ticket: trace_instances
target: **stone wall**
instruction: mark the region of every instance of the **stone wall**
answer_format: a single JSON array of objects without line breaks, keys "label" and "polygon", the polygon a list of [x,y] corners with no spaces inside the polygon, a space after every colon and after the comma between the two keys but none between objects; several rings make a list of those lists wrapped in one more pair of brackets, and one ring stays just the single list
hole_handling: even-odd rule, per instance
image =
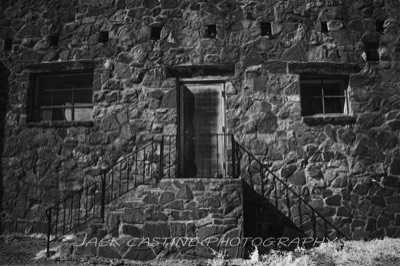
[{"label": "stone wall", "polygon": [[[0,85],[1,83],[0,92],[0,140],[4,139],[5,123],[7,109],[8,99],[8,79],[9,71],[3,66],[5,65],[0,64]],[[2,198],[4,190],[3,187],[3,166],[1,162],[0,165],[0,202]],[[4,142],[0,141],[0,161],[2,161],[3,154],[4,148]],[[1,234],[3,230],[1,220],[1,215],[0,217],[0,234]],[[0,213],[2,213],[2,205],[0,204]]]},{"label": "stone wall", "polygon": [[[231,97],[234,116],[228,122],[236,137],[251,152],[270,165],[270,169],[293,187],[299,194],[304,196],[317,211],[328,217],[330,221],[347,235],[353,238],[379,237],[385,235],[399,237],[397,229],[399,222],[399,180],[398,161],[399,145],[398,111],[399,94],[393,87],[397,86],[397,71],[391,68],[383,69],[377,65],[365,67],[361,72],[352,74],[346,68],[342,73],[350,74],[350,86],[352,116],[318,117],[301,117],[299,73],[307,67],[307,73],[322,74],[327,73],[340,73],[334,64],[327,63],[311,64],[293,64],[279,61],[280,69],[270,68],[271,62],[247,69],[244,88],[241,94]],[[282,186],[272,185],[272,176],[265,183],[265,197],[270,198],[271,202],[280,201],[274,205],[283,213],[294,213],[299,206],[294,197],[288,205],[286,196],[288,193]],[[259,189],[260,183],[256,183],[254,187]],[[310,219],[306,219],[302,223],[308,223]]]},{"label": "stone wall", "polygon": [[[182,64],[203,65],[217,64],[234,66],[235,72],[229,75],[226,88],[227,100],[227,127],[240,143],[271,166],[273,171],[300,191],[314,205],[354,238],[376,237],[381,235],[398,236],[397,227],[400,221],[399,180],[400,151],[398,147],[400,126],[398,23],[399,2],[389,0],[347,1],[332,0],[218,1],[160,0],[118,0],[32,1],[2,1],[0,9],[0,60],[9,70],[9,103],[7,107],[4,152],[2,157],[4,192],[2,206],[6,230],[31,230],[33,219],[44,215],[44,208],[64,194],[79,188],[94,177],[101,167],[112,163],[123,155],[157,135],[176,133],[176,79],[167,75],[169,67]],[[30,123],[28,115],[28,92],[34,85],[30,80],[31,73],[59,69],[82,69],[88,61],[94,71],[94,121],[90,123]],[[327,74],[349,74],[351,115],[343,117],[305,118],[301,116],[299,79],[302,73]],[[365,62],[371,43],[377,46],[378,61]],[[271,22],[271,35],[261,36],[260,22]],[[151,39],[151,28],[162,25],[160,40]],[[208,36],[207,25],[216,24],[217,36]],[[100,42],[99,35],[108,32],[108,42]],[[213,75],[204,73],[188,73],[194,76]],[[60,40],[55,45],[53,36]]]},{"label": "stone wall", "polygon": [[[236,245],[237,241],[242,241],[243,213],[243,194],[242,181],[238,179],[165,179],[160,182],[159,186],[141,185],[134,191],[126,195],[120,202],[109,207],[106,228],[93,226],[91,232],[78,241],[75,254],[83,256],[97,256],[138,260],[148,260],[156,258],[212,258],[215,252],[225,253],[232,258],[241,257],[241,245]],[[112,238],[116,243],[110,244]]]}]

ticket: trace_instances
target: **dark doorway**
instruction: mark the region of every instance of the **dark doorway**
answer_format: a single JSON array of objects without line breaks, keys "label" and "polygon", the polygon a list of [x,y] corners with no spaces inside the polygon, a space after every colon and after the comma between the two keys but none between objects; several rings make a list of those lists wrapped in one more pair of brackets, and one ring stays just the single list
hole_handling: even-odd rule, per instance
[{"label": "dark doorway", "polygon": [[180,84],[179,95],[179,125],[180,147],[179,159],[180,165],[180,177],[187,178],[192,177],[215,178],[220,178],[225,176],[225,168],[226,156],[225,152],[226,138],[224,134],[225,128],[224,83],[212,82],[187,82]]},{"label": "dark doorway", "polygon": [[[2,199],[4,190],[3,181],[3,177],[2,158],[4,150],[4,143],[5,131],[6,117],[8,101],[8,96],[9,88],[8,77],[10,73],[8,69],[4,65],[0,63],[0,215],[2,212]],[[0,234],[2,234],[3,230],[2,226],[1,215],[0,216]]]}]

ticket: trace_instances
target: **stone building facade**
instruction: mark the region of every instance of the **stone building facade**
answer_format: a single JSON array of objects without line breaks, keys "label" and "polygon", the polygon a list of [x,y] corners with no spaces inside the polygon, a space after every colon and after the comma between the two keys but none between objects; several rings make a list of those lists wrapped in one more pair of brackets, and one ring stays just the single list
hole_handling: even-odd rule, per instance
[{"label": "stone building facade", "polygon": [[[223,133],[233,134],[237,142],[270,167],[271,171],[294,189],[344,233],[354,239],[365,239],[384,236],[400,237],[400,147],[400,97],[399,32],[398,17],[400,2],[392,0],[274,0],[258,1],[242,0],[208,1],[188,0],[136,0],[12,1],[2,0],[0,10],[0,68],[1,100],[0,117],[2,145],[1,222],[4,231],[46,231],[45,209],[72,191],[77,191],[103,167],[112,165],[120,158],[161,135],[174,135],[185,129],[182,105],[188,98],[178,98],[183,84],[217,84],[223,92],[204,99],[222,98],[224,110],[221,117],[214,118]],[[62,86],[76,94],[46,93]],[[277,195],[275,189],[264,192],[266,199]],[[279,205],[278,209],[284,213],[291,210],[290,206]]]}]

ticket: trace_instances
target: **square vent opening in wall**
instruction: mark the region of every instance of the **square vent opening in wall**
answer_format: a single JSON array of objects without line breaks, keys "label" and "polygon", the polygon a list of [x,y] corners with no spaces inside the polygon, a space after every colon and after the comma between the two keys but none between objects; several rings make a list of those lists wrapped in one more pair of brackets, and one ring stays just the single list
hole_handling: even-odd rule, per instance
[{"label": "square vent opening in wall", "polygon": [[50,42],[52,48],[53,46],[53,48],[58,46],[59,42],[59,37],[58,35],[54,35],[50,37]]},{"label": "square vent opening in wall", "polygon": [[321,33],[329,33],[327,22],[320,22],[320,29]]},{"label": "square vent opening in wall", "polygon": [[206,37],[212,39],[216,38],[217,32],[216,25],[214,24],[210,24],[212,25],[207,25],[206,30]]},{"label": "square vent opening in wall", "polygon": [[376,32],[378,32],[383,33],[384,31],[384,22],[386,21],[382,20],[376,20],[375,22],[376,28]]},{"label": "square vent opening in wall", "polygon": [[269,22],[261,22],[260,24],[261,36],[271,36],[272,34],[272,24]]},{"label": "square vent opening in wall", "polygon": [[99,43],[103,43],[103,44],[107,43],[109,39],[109,35],[108,31],[100,31],[99,36]]},{"label": "square vent opening in wall", "polygon": [[4,40],[3,49],[5,51],[11,51],[12,49],[12,44],[13,42],[11,38],[6,39]]},{"label": "square vent opening in wall", "polygon": [[378,61],[380,60],[379,53],[379,42],[377,41],[373,42],[364,42],[364,43],[366,58],[367,61]]},{"label": "square vent opening in wall", "polygon": [[161,36],[162,26],[156,25],[151,27],[151,34],[150,39],[153,40],[160,40]]}]

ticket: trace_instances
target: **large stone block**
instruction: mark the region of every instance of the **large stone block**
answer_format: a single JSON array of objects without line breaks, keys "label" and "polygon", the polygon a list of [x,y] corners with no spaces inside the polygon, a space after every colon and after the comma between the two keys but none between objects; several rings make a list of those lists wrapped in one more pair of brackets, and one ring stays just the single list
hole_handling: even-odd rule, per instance
[{"label": "large stone block", "polygon": [[299,44],[295,44],[290,48],[287,49],[283,52],[281,60],[286,61],[295,61],[306,62],[308,61],[308,57],[306,52],[303,46]]},{"label": "large stone block", "polygon": [[147,245],[144,244],[139,246],[140,242],[136,241],[138,243],[134,243],[129,244],[132,245],[129,249],[122,257],[124,259],[140,261],[147,261],[152,260],[156,258],[156,256],[152,249]]},{"label": "large stone block", "polygon": [[114,116],[110,116],[103,119],[101,125],[101,129],[105,131],[110,131],[119,130],[120,128],[120,126],[118,122]]},{"label": "large stone block", "polygon": [[120,216],[121,221],[128,223],[139,224],[144,222],[145,220],[145,218],[142,210],[134,208],[126,208]]},{"label": "large stone block", "polygon": [[160,194],[159,203],[161,205],[163,205],[171,202],[175,200],[175,193],[174,193],[171,191],[164,191]]},{"label": "large stone block", "polygon": [[193,199],[193,195],[189,187],[185,184],[184,184],[177,193],[176,195],[176,199],[180,199],[189,200]]},{"label": "large stone block", "polygon": [[170,235],[170,230],[168,224],[164,222],[146,222],[143,227],[144,235],[145,239],[147,237],[151,239],[158,237],[159,238],[169,237]]},{"label": "large stone block", "polygon": [[286,62],[279,60],[269,60],[263,64],[263,69],[271,73],[273,73],[286,74],[287,70],[287,62]]},{"label": "large stone block", "polygon": [[120,227],[119,235],[128,235],[134,237],[141,238],[143,235],[143,230],[139,227],[135,225],[127,224],[122,224]]},{"label": "large stone block", "polygon": [[144,196],[144,197],[142,201],[147,204],[158,204],[158,199],[156,195],[148,195]]},{"label": "large stone block", "polygon": [[253,84],[253,91],[265,92],[266,90],[266,86],[268,81],[268,77],[264,76],[259,76],[255,78],[254,77]]},{"label": "large stone block", "polygon": [[367,221],[367,223],[365,229],[366,231],[373,232],[377,230],[377,219],[373,218],[369,218]]},{"label": "large stone block", "polygon": [[85,257],[93,257],[97,256],[97,246],[93,244],[87,244],[89,245],[75,246],[74,253],[75,255]]},{"label": "large stone block", "polygon": [[106,244],[108,245],[101,246],[103,245],[99,245],[98,250],[98,256],[111,259],[119,259],[121,258],[121,254],[119,253],[118,248],[115,247],[111,245]]},{"label": "large stone block", "polygon": [[184,223],[174,222],[170,222],[169,225],[170,227],[171,237],[183,237],[187,236],[187,231],[186,224]]},{"label": "large stone block", "polygon": [[226,225],[209,225],[197,229],[197,236],[200,240],[200,241],[213,236],[220,235],[226,232],[228,228]]},{"label": "large stone block", "polygon": [[268,112],[264,117],[260,119],[257,126],[258,130],[259,133],[264,134],[266,133],[271,134],[275,132],[278,128],[277,118],[272,112]]},{"label": "large stone block", "polygon": [[286,178],[286,179],[293,175],[296,170],[297,170],[297,166],[293,164],[289,164],[291,165],[286,165],[282,167],[281,172],[281,177]]},{"label": "large stone block", "polygon": [[251,66],[253,66],[258,65],[263,63],[264,61],[263,57],[258,53],[254,51],[251,51],[245,58],[243,62],[243,69],[245,69]]},{"label": "large stone block", "polygon": [[319,179],[323,177],[323,174],[320,167],[316,164],[308,164],[305,170],[305,174],[306,178]]},{"label": "large stone block", "polygon": [[400,186],[400,179],[399,177],[389,176],[385,176],[382,181],[382,184],[386,186],[399,188]]},{"label": "large stone block", "polygon": [[164,208],[167,209],[183,210],[184,208],[183,200],[177,200],[173,201],[164,205]]}]

